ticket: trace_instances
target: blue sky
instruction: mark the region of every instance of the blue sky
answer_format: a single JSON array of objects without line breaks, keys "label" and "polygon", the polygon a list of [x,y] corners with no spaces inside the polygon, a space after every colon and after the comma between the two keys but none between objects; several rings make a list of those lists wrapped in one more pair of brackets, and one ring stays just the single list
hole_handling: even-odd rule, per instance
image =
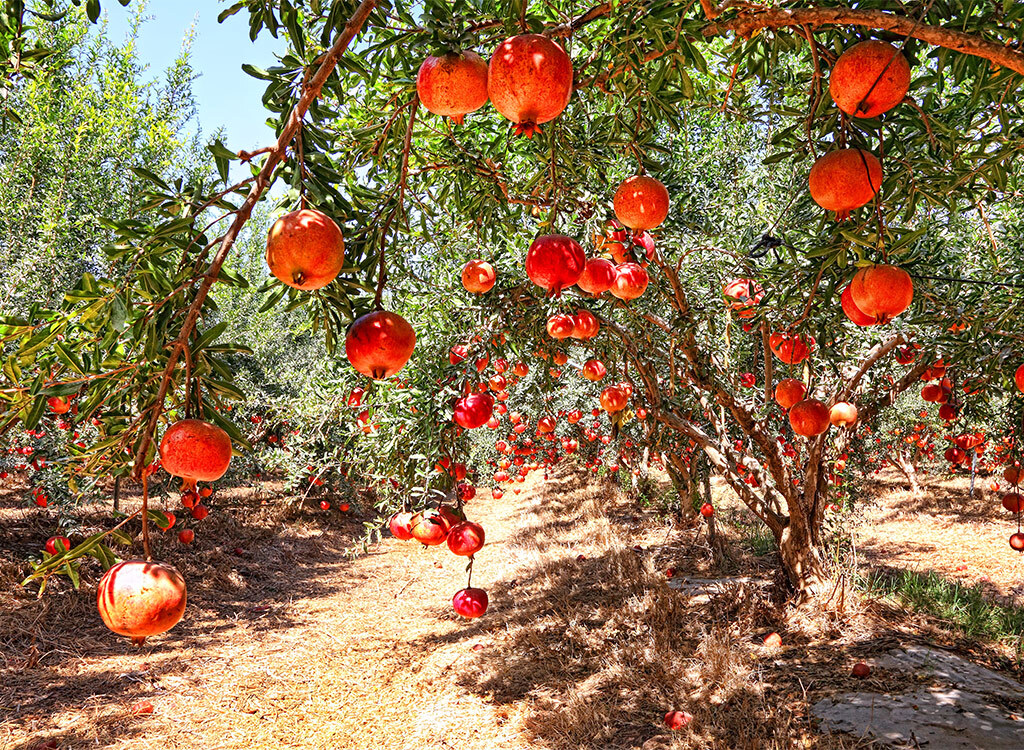
[{"label": "blue sky", "polygon": [[[180,52],[183,40],[189,28],[195,24],[196,35],[193,47],[193,66],[199,75],[194,87],[204,139],[208,138],[219,128],[225,128],[225,145],[235,151],[269,145],[275,136],[265,124],[267,113],[260,102],[266,83],[252,78],[241,71],[241,63],[251,63],[259,67],[268,67],[276,62],[274,51],[285,49],[283,41],[274,39],[265,31],[255,43],[249,40],[248,15],[244,10],[218,25],[217,14],[228,5],[218,0],[147,0],[145,14],[148,19],[142,26],[139,41],[140,59],[149,65],[148,78],[159,78]],[[128,32],[131,19],[141,4],[135,0],[126,9],[113,0],[108,0],[102,5],[109,22],[109,36],[114,41],[122,40]]]}]

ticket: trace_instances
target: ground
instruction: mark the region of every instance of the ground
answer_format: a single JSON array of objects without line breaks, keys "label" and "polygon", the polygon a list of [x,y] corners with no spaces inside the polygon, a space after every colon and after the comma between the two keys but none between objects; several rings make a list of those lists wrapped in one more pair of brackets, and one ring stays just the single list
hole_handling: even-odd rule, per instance
[{"label": "ground", "polygon": [[[851,695],[899,695],[956,687],[953,679],[899,666],[900,655],[935,646],[1020,679],[1005,646],[965,638],[922,616],[909,614],[888,601],[839,592],[822,612],[793,612],[777,584],[770,553],[744,552],[743,531],[722,523],[737,552],[720,566],[713,566],[700,527],[668,521],[653,509],[639,510],[610,481],[567,470],[544,482],[536,475],[498,502],[483,491],[466,509],[487,529],[487,544],[478,557],[472,582],[490,591],[491,607],[481,620],[462,621],[451,612],[450,598],[465,582],[464,560],[440,549],[390,539],[352,556],[366,518],[282,501],[270,486],[263,503],[249,491],[224,493],[190,549],[161,534],[155,556],[178,565],[189,581],[190,601],[184,622],[139,649],[103,628],[93,605],[96,571],[87,571],[82,592],[55,585],[41,600],[18,588],[19,564],[52,533],[53,517],[10,496],[0,498],[0,748],[182,748],[483,749],[714,748],[866,748],[855,724],[831,735],[816,714]],[[880,568],[924,564],[951,577],[988,577],[995,596],[1012,596],[1022,564],[999,540],[994,552],[972,557],[973,542],[1009,534],[997,512],[963,503],[915,514],[898,487],[879,486],[877,513],[907,527],[887,540],[869,515],[859,527],[860,553]],[[1014,727],[1024,708],[1010,690],[993,707]],[[686,729],[672,733],[661,724],[665,711],[686,710],[695,717]],[[936,541],[928,558],[910,558],[907,543],[916,536]],[[864,658],[876,667],[867,681],[850,676],[851,665]],[[782,648],[768,649],[762,641],[770,631],[782,634]],[[80,519],[84,528],[100,525],[104,518],[87,510]],[[722,519],[741,512],[722,501]],[[137,710],[140,701],[152,703],[152,713]],[[956,554],[942,556],[955,537]]]}]

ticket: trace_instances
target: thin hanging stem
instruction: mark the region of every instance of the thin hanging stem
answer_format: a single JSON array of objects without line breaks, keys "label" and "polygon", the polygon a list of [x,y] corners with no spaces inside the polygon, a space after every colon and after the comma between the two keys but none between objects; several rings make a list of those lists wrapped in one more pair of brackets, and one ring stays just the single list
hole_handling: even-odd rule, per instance
[{"label": "thin hanging stem", "polygon": [[142,512],[142,528],[144,555],[147,562],[152,561],[150,541],[148,508],[149,502],[149,494],[148,489],[149,475],[148,471],[144,471],[142,479],[143,491]]},{"label": "thin hanging stem", "polygon": [[396,206],[391,212],[385,222],[381,235],[381,244],[377,287],[374,302],[375,309],[379,310],[383,309],[382,302],[383,293],[387,278],[386,257],[386,246],[388,234],[392,223],[398,214],[402,211],[408,176],[408,165],[411,148],[413,131],[419,103],[418,94],[413,96],[407,130],[405,135]]}]

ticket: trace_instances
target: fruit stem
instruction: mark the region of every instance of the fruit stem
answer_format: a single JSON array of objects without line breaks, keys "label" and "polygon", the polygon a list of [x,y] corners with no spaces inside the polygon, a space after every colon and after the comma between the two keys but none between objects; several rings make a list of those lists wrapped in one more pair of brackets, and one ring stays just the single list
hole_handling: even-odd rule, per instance
[{"label": "fruit stem", "polygon": [[148,471],[144,472],[142,481],[143,487],[142,516],[142,528],[144,555],[147,562],[152,561],[149,532],[149,524],[148,509],[149,499],[148,486],[149,476]]}]

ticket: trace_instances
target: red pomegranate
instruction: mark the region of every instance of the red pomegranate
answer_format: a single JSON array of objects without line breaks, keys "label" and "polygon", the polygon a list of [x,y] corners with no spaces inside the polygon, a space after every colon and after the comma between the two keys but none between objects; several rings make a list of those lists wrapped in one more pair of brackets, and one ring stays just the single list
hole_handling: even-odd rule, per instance
[{"label": "red pomegranate", "polygon": [[821,207],[835,212],[837,221],[848,219],[851,211],[869,203],[880,190],[883,175],[881,164],[873,154],[865,150],[856,148],[845,148],[830,152],[818,158],[812,167],[809,177],[809,187],[812,198]]},{"label": "red pomegranate", "polygon": [[1009,544],[1014,551],[1024,552],[1024,533],[1019,532],[1012,534],[1009,538]]},{"label": "red pomegranate", "polygon": [[209,482],[218,480],[225,474],[230,464],[232,453],[231,439],[225,431],[211,423],[195,419],[186,419],[171,425],[165,432],[160,445],[161,465],[172,475],[195,481]]},{"label": "red pomegranate", "polygon": [[585,292],[595,295],[599,295],[611,289],[615,281],[616,268],[615,264],[605,258],[594,258],[586,261],[584,270],[577,282],[578,287]]},{"label": "red pomegranate", "polygon": [[464,288],[471,293],[480,294],[490,291],[496,283],[496,272],[491,264],[483,260],[475,259],[467,262],[463,268],[461,278]]},{"label": "red pomegranate", "polygon": [[450,550],[453,554],[464,556],[472,556],[482,548],[484,544],[485,534],[482,526],[474,522],[464,521],[453,526],[448,534],[447,543]]},{"label": "red pomegranate", "polygon": [[346,353],[350,362],[357,371],[374,379],[382,379],[398,373],[409,359],[414,351],[416,335],[410,324],[400,315],[384,311],[375,311],[358,318],[349,329],[346,339]]},{"label": "red pomegranate", "polygon": [[555,314],[548,319],[547,324],[548,335],[557,340],[567,339],[572,336],[575,329],[575,323],[572,316],[565,314]]},{"label": "red pomegranate", "polygon": [[911,73],[910,66],[901,51],[882,41],[871,40],[855,44],[843,53],[835,63],[829,77],[829,90],[838,107],[847,115],[864,118],[876,117],[892,109],[903,100],[909,89]]},{"label": "red pomegranate", "polygon": [[708,518],[714,515],[714,507],[709,503],[703,503],[700,509],[700,512],[703,517]]},{"label": "red pomegranate", "polygon": [[807,389],[805,385],[802,381],[790,378],[780,381],[776,387],[774,393],[777,403],[788,411],[795,404],[804,399]]},{"label": "red pomegranate", "polygon": [[615,282],[611,289],[611,293],[617,298],[627,301],[638,298],[644,294],[649,283],[649,277],[647,271],[637,263],[625,263],[618,266],[616,270]]},{"label": "red pomegranate", "polygon": [[71,543],[69,537],[59,536],[51,536],[45,543],[45,549],[48,554],[55,555],[65,552],[71,549]]},{"label": "red pomegranate", "polygon": [[71,409],[70,401],[64,397],[55,396],[47,398],[47,405],[51,412],[58,415],[65,414]]},{"label": "red pomegranate", "polygon": [[665,221],[669,212],[669,194],[664,185],[656,179],[642,174],[627,179],[618,187],[613,200],[614,211],[618,219],[624,226],[638,230],[646,230],[658,227]]},{"label": "red pomegranate", "polygon": [[344,265],[345,244],[341,231],[336,223],[324,213],[311,209],[303,209],[283,215],[275,222],[269,232],[266,253],[266,260],[272,274],[288,286],[303,290],[313,290],[322,288],[335,279]]},{"label": "red pomegranate", "polygon": [[896,357],[898,362],[901,364],[906,365],[913,363],[917,357],[917,353],[914,345],[909,346],[898,349]]},{"label": "red pomegranate", "polygon": [[672,730],[680,730],[686,727],[692,721],[693,716],[687,712],[683,711],[670,711],[664,715],[664,722],[667,727]]},{"label": "red pomegranate", "polygon": [[97,605],[100,616],[107,627],[114,632],[131,638],[133,643],[142,644],[146,637],[166,632],[180,621],[184,612],[187,598],[185,581],[176,569],[168,565],[140,560],[130,560],[113,565],[100,580],[97,595]]},{"label": "red pomegranate", "polygon": [[769,338],[769,345],[773,353],[783,362],[789,364],[797,364],[807,359],[815,344],[814,337],[800,334],[792,334],[775,332]]},{"label": "red pomegranate", "polygon": [[1003,495],[1002,500],[1002,504],[1005,509],[1012,513],[1019,513],[1024,511],[1024,495],[1017,493],[1008,493]]},{"label": "red pomegranate", "polygon": [[568,360],[568,356],[564,351],[559,351],[554,353],[552,359],[555,364],[560,366],[566,364]]},{"label": "red pomegranate", "polygon": [[1019,391],[1024,392],[1024,365],[1020,365],[1016,370],[1014,376],[1014,381],[1016,386]]},{"label": "red pomegranate", "polygon": [[582,369],[583,377],[590,381],[595,382],[602,380],[607,374],[606,368],[600,360],[592,359],[586,362]]},{"label": "red pomegranate", "polygon": [[388,527],[392,535],[397,539],[405,541],[413,538],[411,530],[411,524],[413,517],[412,513],[403,511],[394,514],[390,519],[388,523]]},{"label": "red pomegranate", "polygon": [[794,405],[789,412],[789,420],[792,428],[796,434],[806,437],[814,437],[823,433],[828,429],[830,422],[830,416],[828,406],[816,399],[806,399]]},{"label": "red pomegranate", "polygon": [[760,304],[765,295],[765,290],[759,283],[751,279],[738,278],[727,283],[723,289],[723,294],[732,310],[737,311],[740,318],[749,318],[754,316],[756,306]]},{"label": "red pomegranate", "polygon": [[417,91],[420,101],[428,111],[437,115],[451,117],[455,124],[462,124],[465,115],[482,107],[488,102],[488,64],[475,52],[465,50],[461,54],[451,53],[440,56],[428,56],[421,65],[417,77]]},{"label": "red pomegranate", "polygon": [[429,510],[414,515],[410,522],[410,533],[414,539],[428,546],[436,546],[444,543],[450,527],[443,516],[437,511]]},{"label": "red pomegranate", "polygon": [[851,671],[853,676],[862,679],[868,677],[871,673],[871,669],[869,665],[863,662],[857,662],[853,667]]},{"label": "red pomegranate", "polygon": [[628,398],[624,390],[617,385],[613,385],[605,388],[600,395],[600,403],[602,408],[609,413],[614,413],[620,411],[626,407]]},{"label": "red pomegranate", "polygon": [[529,367],[525,363],[521,362],[517,362],[513,368],[513,373],[517,376],[521,378],[526,377],[529,372]]},{"label": "red pomegranate", "polygon": [[841,306],[844,313],[848,319],[856,325],[862,327],[871,326],[876,324],[875,318],[867,315],[858,308],[854,302],[852,296],[852,285],[847,285],[841,295]]},{"label": "red pomegranate", "polygon": [[912,279],[908,273],[899,267],[888,265],[874,265],[860,269],[854,277],[850,287],[852,300],[857,308],[880,324],[887,323],[907,309],[912,302],[914,292]]},{"label": "red pomegranate", "polygon": [[472,394],[459,399],[456,404],[453,416],[453,420],[463,428],[472,429],[485,425],[492,415],[494,404],[494,398],[489,394]]},{"label": "red pomegranate", "polygon": [[856,423],[858,416],[858,411],[854,404],[847,402],[838,402],[831,407],[829,413],[830,421],[833,426],[840,427],[850,427]]},{"label": "red pomegranate", "polygon": [[571,337],[579,339],[588,340],[593,338],[600,332],[600,324],[596,317],[590,312],[582,309],[577,311],[573,317],[574,327]]},{"label": "red pomegranate", "polygon": [[491,59],[489,67],[488,92],[495,109],[514,124],[515,134],[530,137],[541,130],[538,126],[556,118],[568,106],[573,90],[573,67],[570,58],[560,46],[546,37],[538,34],[526,34],[509,38],[498,47]]},{"label": "red pomegranate", "polygon": [[553,297],[558,297],[563,289],[570,287],[579,280],[586,265],[586,258],[580,245],[574,239],[561,235],[546,235],[537,238],[531,245],[528,251],[525,265],[528,276],[534,283],[543,288]]}]

